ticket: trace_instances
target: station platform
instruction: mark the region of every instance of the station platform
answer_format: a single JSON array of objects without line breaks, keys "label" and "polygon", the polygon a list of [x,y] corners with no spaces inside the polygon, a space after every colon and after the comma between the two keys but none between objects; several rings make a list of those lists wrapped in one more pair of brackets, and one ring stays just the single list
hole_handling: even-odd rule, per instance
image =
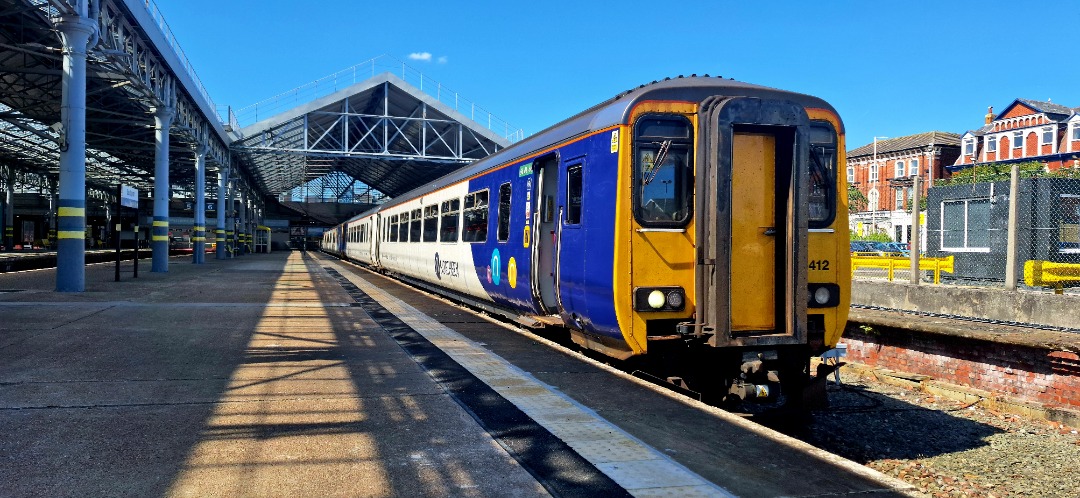
[{"label": "station platform", "polygon": [[[57,250],[36,249],[34,250],[8,251],[0,251],[0,273],[41,269],[55,267],[57,263]],[[116,249],[94,249],[85,251],[84,259],[87,264],[105,263],[116,260]],[[121,253],[121,260],[133,260],[135,256],[135,249],[123,249]],[[139,249],[138,255],[140,259],[149,259],[153,256],[150,248]],[[149,271],[148,265],[144,270]]]},{"label": "station platform", "polygon": [[329,257],[313,252],[276,252],[192,265],[187,258],[172,258],[168,273],[143,272],[133,280],[128,261],[122,281],[114,283],[112,265],[87,266],[86,293],[57,293],[52,269],[0,274],[0,482],[0,496],[838,496],[859,493],[897,497],[913,493],[909,485],[728,414],[547,345],[545,341]]}]

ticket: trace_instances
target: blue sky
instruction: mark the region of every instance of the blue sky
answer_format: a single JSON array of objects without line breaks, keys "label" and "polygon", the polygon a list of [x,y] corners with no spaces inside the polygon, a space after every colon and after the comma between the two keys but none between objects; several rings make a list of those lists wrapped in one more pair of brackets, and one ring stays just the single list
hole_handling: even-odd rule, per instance
[{"label": "blue sky", "polygon": [[[266,0],[155,0],[215,102],[240,108],[382,54],[395,57],[530,134],[631,87],[677,74],[708,74],[820,96],[834,105],[846,123],[849,149],[871,142],[874,136],[896,137],[934,130],[960,132],[980,126],[988,105],[999,112],[1016,98],[1047,100],[1080,108],[1080,67],[1075,56],[1080,48],[1073,28],[1080,25],[1080,4],[1070,1],[1015,2],[991,1],[926,2],[792,1],[670,1],[588,2],[541,1],[455,2],[325,0],[317,2]],[[412,53],[431,53],[430,61],[407,59]]]}]

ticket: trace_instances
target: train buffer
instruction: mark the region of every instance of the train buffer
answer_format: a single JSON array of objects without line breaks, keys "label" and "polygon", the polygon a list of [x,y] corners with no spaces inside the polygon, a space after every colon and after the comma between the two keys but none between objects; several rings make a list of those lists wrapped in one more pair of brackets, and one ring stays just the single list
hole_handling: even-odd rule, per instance
[{"label": "train buffer", "polygon": [[[888,270],[888,280],[893,281],[895,270],[906,270],[910,268],[910,258],[905,256],[893,256],[863,255],[855,252],[851,257],[851,269],[853,277],[856,270],[860,268],[880,268]],[[954,256],[941,257],[943,258],[920,257],[919,266],[921,271],[932,271],[934,275],[934,284],[940,284],[941,272],[954,273]]]},{"label": "train buffer", "polygon": [[1056,294],[1062,294],[1064,286],[1073,286],[1080,285],[1080,264],[1054,262],[1038,260],[1027,260],[1024,265],[1024,283],[1031,287],[1053,287]]}]

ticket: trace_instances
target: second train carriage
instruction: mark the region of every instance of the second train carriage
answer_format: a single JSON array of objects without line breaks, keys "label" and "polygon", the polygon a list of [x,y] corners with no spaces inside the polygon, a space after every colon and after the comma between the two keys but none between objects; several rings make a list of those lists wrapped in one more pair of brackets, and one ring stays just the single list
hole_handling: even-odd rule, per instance
[{"label": "second train carriage", "polygon": [[843,163],[843,125],[833,107],[818,98],[719,78],[693,77],[665,80],[631,90],[431,184],[401,196],[338,227],[324,236],[324,249],[530,323],[565,325],[577,344],[620,359],[643,354],[662,344],[706,352],[711,370],[706,379],[736,398],[776,400],[782,383],[800,390],[807,379],[809,357],[835,346],[846,323],[850,285],[847,246],[846,189],[835,165]]}]

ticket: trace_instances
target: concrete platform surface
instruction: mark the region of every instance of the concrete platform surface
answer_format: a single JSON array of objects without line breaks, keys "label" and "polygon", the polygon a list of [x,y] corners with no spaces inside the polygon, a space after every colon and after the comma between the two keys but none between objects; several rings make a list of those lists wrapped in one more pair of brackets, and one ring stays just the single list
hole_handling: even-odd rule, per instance
[{"label": "concrete platform surface", "polygon": [[122,282],[114,282],[112,265],[88,265],[86,293],[57,293],[52,270],[0,274],[0,496],[641,496],[901,496],[911,494],[911,486],[723,412],[677,396],[547,343],[535,335],[512,331],[464,309],[321,254],[294,252],[254,255],[193,266],[188,258],[172,258],[168,274],[142,271],[136,280],[125,263]]},{"label": "concrete platform surface", "polygon": [[185,258],[173,258],[168,273],[149,273],[149,264],[132,280],[128,262],[122,282],[114,283],[112,265],[88,266],[85,293],[56,293],[52,270],[0,274],[0,496],[544,496],[548,492],[360,308],[306,253],[256,255],[194,266]]}]

